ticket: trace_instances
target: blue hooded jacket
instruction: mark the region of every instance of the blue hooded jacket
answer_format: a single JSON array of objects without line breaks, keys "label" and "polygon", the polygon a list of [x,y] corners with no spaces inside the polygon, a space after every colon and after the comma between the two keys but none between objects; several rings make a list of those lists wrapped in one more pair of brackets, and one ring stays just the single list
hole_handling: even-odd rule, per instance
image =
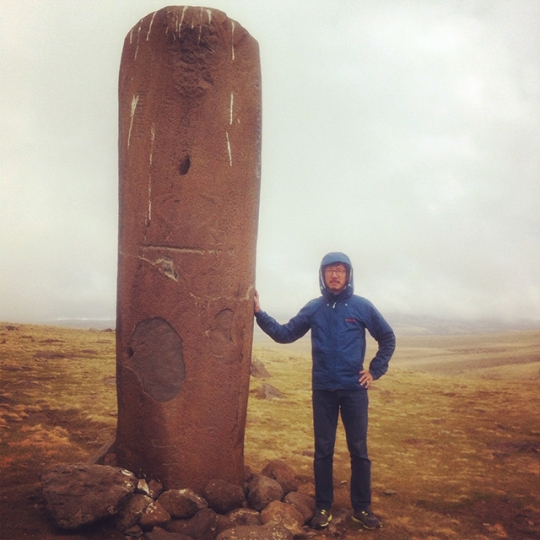
[{"label": "blue hooded jacket", "polygon": [[[369,370],[375,380],[386,373],[390,359],[395,349],[395,335],[391,328],[371,302],[354,294],[353,271],[349,257],[342,253],[334,252],[326,255],[322,261],[319,274],[319,279],[322,296],[311,301],[302,308],[299,313],[286,324],[282,325],[262,310],[255,314],[257,323],[262,330],[278,343],[291,343],[302,337],[311,329],[312,355],[313,362],[312,373],[312,386],[313,390],[362,389],[359,380],[363,367],[366,348],[365,330],[366,328],[379,345],[377,355],[370,361]],[[349,270],[348,282],[344,289],[336,295],[326,288],[324,277],[324,268],[329,264],[343,263]]]}]

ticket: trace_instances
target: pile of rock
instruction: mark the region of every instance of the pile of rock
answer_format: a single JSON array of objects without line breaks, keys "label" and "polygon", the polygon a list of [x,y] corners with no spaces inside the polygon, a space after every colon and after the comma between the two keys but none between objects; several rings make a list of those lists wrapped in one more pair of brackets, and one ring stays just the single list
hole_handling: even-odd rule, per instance
[{"label": "pile of rock", "polygon": [[200,495],[189,488],[164,490],[158,482],[139,479],[131,472],[120,468],[102,465],[71,464],[54,467],[41,476],[42,487],[48,510],[58,526],[64,529],[76,529],[113,515],[117,528],[128,538],[143,538],[147,540],[244,540],[290,540],[295,536],[305,536],[309,529],[306,525],[313,516],[316,502],[306,491],[312,491],[312,485],[299,487],[294,470],[280,459],[268,463],[261,473],[248,473],[244,487],[236,486],[222,480],[210,480]]}]

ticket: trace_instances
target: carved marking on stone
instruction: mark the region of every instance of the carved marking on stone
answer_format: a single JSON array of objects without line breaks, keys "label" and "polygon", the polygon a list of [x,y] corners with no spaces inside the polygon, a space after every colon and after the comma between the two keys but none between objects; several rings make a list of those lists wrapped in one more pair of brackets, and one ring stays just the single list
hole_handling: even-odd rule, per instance
[{"label": "carved marking on stone", "polygon": [[141,25],[139,24],[137,35],[137,44],[134,57],[134,60],[138,59],[137,58],[138,53],[139,49],[139,44],[141,28]]},{"label": "carved marking on stone", "polygon": [[213,326],[208,333],[211,343],[211,349],[214,355],[219,357],[225,355],[229,345],[233,344],[232,333],[231,331],[233,322],[233,311],[229,309],[224,309],[216,315]]},{"label": "carved marking on stone", "polygon": [[137,257],[141,260],[150,264],[158,269],[162,274],[171,279],[178,282],[179,274],[175,269],[173,260],[169,257],[165,256],[166,257],[159,258],[153,261],[145,257]]},{"label": "carved marking on stone", "polygon": [[138,323],[129,342],[130,365],[140,378],[144,391],[158,402],[167,402],[174,398],[180,393],[185,377],[185,368],[182,347],[182,340],[168,322],[161,318],[144,319]]},{"label": "carved marking on stone", "polygon": [[[142,246],[143,250],[165,250],[175,252],[190,254],[197,254],[204,255],[208,254],[215,255],[220,255],[223,250],[219,249],[203,249],[187,247],[169,246],[164,245],[162,246],[156,245],[158,246]],[[229,254],[233,255],[235,251],[230,251]]]},{"label": "carved marking on stone", "polygon": [[134,95],[131,104],[130,126],[128,134],[127,145],[128,149],[129,148],[134,119],[138,101],[139,99],[139,95],[137,94],[138,95]]},{"label": "carved marking on stone", "polygon": [[230,143],[229,136],[228,132],[226,130],[226,139],[228,151],[229,159],[229,163],[232,168],[232,158],[231,147]]},{"label": "carved marking on stone", "polygon": [[146,38],[146,41],[148,41],[150,36],[152,27],[157,11],[153,13],[149,26]]},{"label": "carved marking on stone", "polygon": [[234,41],[234,34],[235,26],[235,22],[231,20],[231,47],[232,59],[234,62],[235,58]]},{"label": "carved marking on stone", "polygon": [[153,161],[153,154],[155,138],[155,123],[153,123],[151,129],[151,146],[149,160],[150,165],[152,165]]}]

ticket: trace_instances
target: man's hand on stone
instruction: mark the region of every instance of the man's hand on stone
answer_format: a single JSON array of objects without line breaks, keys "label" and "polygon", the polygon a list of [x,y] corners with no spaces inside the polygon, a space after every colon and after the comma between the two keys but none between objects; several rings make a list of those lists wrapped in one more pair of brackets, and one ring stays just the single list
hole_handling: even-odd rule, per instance
[{"label": "man's hand on stone", "polygon": [[253,297],[254,303],[254,313],[258,313],[261,310],[259,298],[259,295],[256,289],[254,291],[254,299]]}]

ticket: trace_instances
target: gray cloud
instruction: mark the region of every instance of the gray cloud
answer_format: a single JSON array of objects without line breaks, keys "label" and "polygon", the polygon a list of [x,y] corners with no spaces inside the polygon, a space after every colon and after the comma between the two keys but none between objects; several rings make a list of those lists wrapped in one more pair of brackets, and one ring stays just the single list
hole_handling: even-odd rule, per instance
[{"label": "gray cloud", "polygon": [[[263,2],[224,0],[211,3],[245,26],[260,43],[263,75],[263,166],[257,282],[265,310],[291,315],[317,292],[317,266],[326,251],[343,250],[351,256],[356,270],[356,292],[371,299],[383,312],[461,317],[492,317],[508,320],[540,317],[540,58],[539,1],[336,1]],[[100,0],[84,5],[68,0],[44,3],[27,0],[2,0],[0,24],[0,126],[4,135],[0,146],[1,212],[4,224],[0,233],[0,320],[37,320],[61,317],[115,317],[117,219],[117,79],[123,38],[138,19],[165,5],[151,0],[110,3]]]}]

